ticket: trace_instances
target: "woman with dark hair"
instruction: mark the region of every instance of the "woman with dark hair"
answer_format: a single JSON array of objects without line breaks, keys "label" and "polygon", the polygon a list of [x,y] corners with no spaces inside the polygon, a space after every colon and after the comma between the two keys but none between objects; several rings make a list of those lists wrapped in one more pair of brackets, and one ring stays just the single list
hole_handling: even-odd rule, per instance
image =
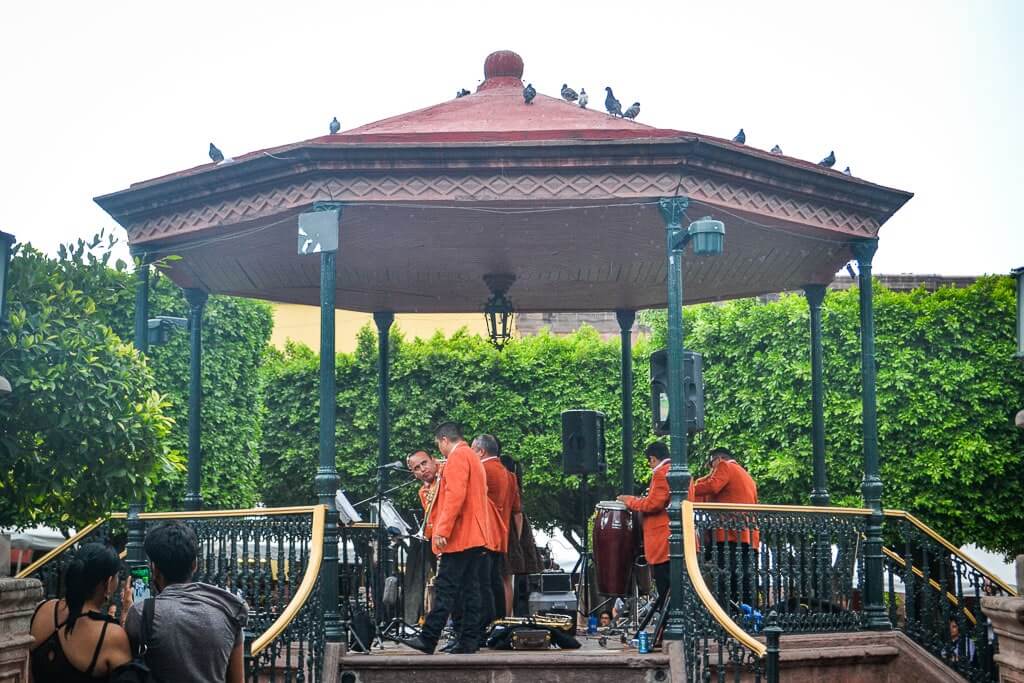
[{"label": "woman with dark hair", "polygon": [[132,660],[128,637],[123,628],[104,611],[104,605],[117,587],[120,558],[111,547],[97,543],[84,544],[69,564],[65,575],[66,597],[42,602],[32,617],[31,631],[34,641],[31,652],[31,680],[35,683],[70,683],[107,681],[112,671]]}]

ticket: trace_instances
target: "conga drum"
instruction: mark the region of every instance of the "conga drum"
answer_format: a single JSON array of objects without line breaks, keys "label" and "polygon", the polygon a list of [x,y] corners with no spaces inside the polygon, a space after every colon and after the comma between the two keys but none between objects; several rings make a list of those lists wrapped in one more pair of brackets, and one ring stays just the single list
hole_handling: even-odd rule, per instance
[{"label": "conga drum", "polygon": [[634,517],[624,504],[617,501],[602,501],[596,505],[596,516],[593,532],[593,541],[597,589],[602,595],[623,597],[629,594],[631,568],[636,554],[635,541]]}]

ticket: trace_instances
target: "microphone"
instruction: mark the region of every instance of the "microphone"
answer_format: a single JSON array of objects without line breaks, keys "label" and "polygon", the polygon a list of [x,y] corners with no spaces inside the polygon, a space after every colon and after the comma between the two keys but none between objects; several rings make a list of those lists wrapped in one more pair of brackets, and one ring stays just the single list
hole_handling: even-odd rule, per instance
[{"label": "microphone", "polygon": [[402,470],[406,469],[404,463],[400,460],[395,460],[393,462],[378,466],[376,470],[389,469]]}]

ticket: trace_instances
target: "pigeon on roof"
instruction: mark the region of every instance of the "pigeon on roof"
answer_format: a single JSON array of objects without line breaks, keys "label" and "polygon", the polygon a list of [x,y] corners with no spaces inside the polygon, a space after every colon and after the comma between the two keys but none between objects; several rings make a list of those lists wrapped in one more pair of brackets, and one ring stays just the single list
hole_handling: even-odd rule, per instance
[{"label": "pigeon on roof", "polygon": [[208,151],[210,159],[214,162],[217,163],[224,161],[224,154],[211,142],[209,145],[209,149]]},{"label": "pigeon on roof", "polygon": [[781,147],[777,144],[771,148],[770,153],[776,155],[782,155],[783,151]]},{"label": "pigeon on roof", "polygon": [[605,106],[608,113],[613,116],[622,116],[621,102],[615,98],[611,87],[606,87],[606,93]]},{"label": "pigeon on roof", "polygon": [[329,128],[330,134],[333,135],[337,134],[340,130],[341,126],[339,121],[335,116],[330,123]]},{"label": "pigeon on roof", "polygon": [[523,93],[524,100],[526,104],[531,104],[537,93],[535,89],[532,85],[532,82],[524,88]]},{"label": "pigeon on roof", "polygon": [[471,94],[471,93],[468,89],[462,88],[457,92],[456,97],[456,98],[460,98]]},{"label": "pigeon on roof", "polygon": [[623,118],[635,119],[640,111],[640,102],[634,102],[623,114]]},{"label": "pigeon on roof", "polygon": [[819,162],[818,161],[819,165],[823,166],[827,168],[831,168],[835,164],[836,160],[835,156],[834,151],[830,151],[829,155],[827,156]]},{"label": "pigeon on roof", "polygon": [[585,88],[581,88],[578,103],[580,107],[585,109],[589,101],[589,98],[585,90]]},{"label": "pigeon on roof", "polygon": [[742,127],[737,134],[732,138],[732,142],[740,144],[745,144],[746,138],[745,132]]},{"label": "pigeon on roof", "polygon": [[568,102],[572,102],[578,100],[578,95],[574,89],[569,88],[567,84],[563,83],[560,93],[563,99],[564,99]]},{"label": "pigeon on roof", "polygon": [[852,172],[849,166],[847,166],[843,171],[844,175],[852,177]]}]

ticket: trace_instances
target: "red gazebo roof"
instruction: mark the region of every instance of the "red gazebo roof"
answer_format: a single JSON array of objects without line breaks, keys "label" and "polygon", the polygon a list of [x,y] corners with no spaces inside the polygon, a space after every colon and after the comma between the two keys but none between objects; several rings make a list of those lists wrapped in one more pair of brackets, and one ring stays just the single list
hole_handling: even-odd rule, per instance
[{"label": "red gazebo roof", "polygon": [[237,156],[232,163],[207,164],[143,182],[95,200],[127,229],[132,246],[159,254],[179,253],[168,272],[180,285],[236,295],[315,305],[318,300],[318,260],[296,254],[296,215],[318,201],[340,201],[345,205],[338,256],[338,307],[364,311],[449,312],[477,310],[488,295],[483,275],[510,272],[518,277],[508,295],[522,311],[604,310],[663,306],[665,301],[664,225],[657,208],[658,197],[680,195],[690,199],[690,219],[709,214],[727,223],[726,251],[721,258],[688,258],[685,294],[688,302],[744,296],[827,282],[849,257],[849,239],[871,236],[911,195],[796,159],[779,156],[714,137],[652,127],[604,113],[604,91],[590,93],[590,109],[540,94],[528,105],[522,98],[522,58],[503,50],[487,57],[484,80],[475,93],[335,134]]}]

